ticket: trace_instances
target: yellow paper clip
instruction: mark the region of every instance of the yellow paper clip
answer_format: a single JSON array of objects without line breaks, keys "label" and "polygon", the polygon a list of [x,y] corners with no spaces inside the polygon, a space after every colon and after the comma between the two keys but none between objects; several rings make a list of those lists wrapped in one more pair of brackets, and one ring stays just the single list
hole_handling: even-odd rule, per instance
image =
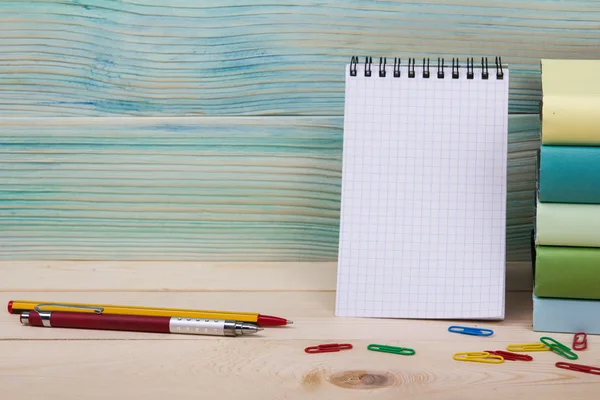
[{"label": "yellow paper clip", "polygon": [[502,356],[491,354],[488,352],[460,352],[454,354],[453,359],[459,361],[466,361],[488,363],[495,363],[495,364],[504,362],[504,358]]},{"label": "yellow paper clip", "polygon": [[546,351],[550,351],[549,347],[542,343],[528,343],[524,344],[510,344],[506,347],[508,351],[517,352],[525,352]]}]

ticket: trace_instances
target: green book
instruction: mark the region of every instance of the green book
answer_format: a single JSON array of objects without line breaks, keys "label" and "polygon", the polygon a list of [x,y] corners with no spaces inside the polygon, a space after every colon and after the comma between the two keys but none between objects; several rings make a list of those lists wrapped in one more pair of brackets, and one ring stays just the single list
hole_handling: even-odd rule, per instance
[{"label": "green book", "polygon": [[535,276],[534,289],[535,296],[541,297],[568,298],[583,299],[600,299],[600,248],[569,247],[551,246],[536,246]]}]

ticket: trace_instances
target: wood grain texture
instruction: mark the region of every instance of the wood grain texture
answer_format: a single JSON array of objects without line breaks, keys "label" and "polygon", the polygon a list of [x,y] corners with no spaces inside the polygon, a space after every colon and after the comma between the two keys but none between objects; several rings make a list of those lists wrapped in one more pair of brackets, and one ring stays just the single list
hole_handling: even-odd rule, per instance
[{"label": "wood grain texture", "polygon": [[[226,339],[171,341],[156,340],[136,341],[124,340],[0,341],[0,383],[6,398],[60,400],[77,390],[79,399],[138,398],[161,400],[167,398],[189,398],[192,393],[208,398],[293,399],[386,399],[409,398],[436,400],[485,398],[490,400],[541,396],[550,400],[587,400],[595,398],[600,385],[597,376],[563,370],[553,366],[561,357],[549,352],[535,354],[533,362],[506,362],[500,365],[484,365],[451,360],[453,351],[491,346],[501,348],[507,341],[496,339],[475,342],[460,338],[449,338],[450,333],[440,334],[438,341],[424,340],[415,335],[428,329],[424,326],[418,331],[399,336],[388,344],[412,346],[418,353],[410,358],[366,351],[369,340],[351,340],[356,348],[345,352],[314,355],[305,354],[303,348],[323,342],[313,340],[274,340]],[[596,365],[600,362],[599,351],[591,350],[582,357],[582,363]],[[514,331],[516,337],[526,329]],[[386,324],[382,322],[378,327],[385,328]],[[45,329],[28,327],[39,331]]]},{"label": "wood grain texture", "polygon": [[[268,328],[252,338],[231,338],[43,328],[21,326],[16,315],[0,312],[0,384],[5,398],[61,400],[76,392],[79,399],[134,398],[142,397],[150,399],[201,397],[275,399],[350,399],[367,397],[378,399],[416,398],[425,400],[533,398],[586,400],[595,398],[600,384],[597,376],[557,369],[553,364],[564,359],[551,352],[533,353],[533,362],[507,362],[497,365],[452,361],[454,352],[505,348],[509,343],[538,341],[541,335],[531,330],[531,290],[506,293],[506,320],[496,322],[352,318],[334,318],[335,290],[335,263],[161,263],[105,262],[37,262],[0,262],[0,306],[10,299],[69,301],[227,309],[238,308],[284,316],[295,321],[293,325],[281,328]],[[447,326],[458,323],[493,328],[494,336],[484,338],[448,333]],[[333,342],[354,344],[352,351],[311,355],[304,352],[306,346]],[[408,357],[366,351],[370,342],[415,348],[416,355]],[[531,274],[531,265],[508,265],[507,286],[515,289]],[[588,336],[589,349],[579,354],[581,364],[600,365],[600,349],[597,336]],[[551,334],[560,342],[569,343],[573,335]],[[190,292],[173,291],[180,287],[196,287]],[[104,287],[106,291],[93,291],[94,287]],[[281,288],[276,292],[271,291],[273,285]],[[273,282],[264,279],[273,275]]]},{"label": "wood grain texture", "polygon": [[488,0],[480,1],[444,0],[420,1],[299,0],[286,4],[261,1],[233,0],[222,6],[211,1],[115,0],[64,0],[13,1],[1,0],[0,8],[0,109],[11,116],[194,115],[343,115],[344,66],[352,55],[380,57],[461,57],[501,56],[511,69],[510,113],[537,113],[540,96],[540,58],[592,59],[600,57],[600,2],[589,0],[563,2],[550,0]]},{"label": "wood grain texture", "polygon": [[[37,301],[70,301],[100,304],[113,304],[176,307],[258,312],[289,318],[294,324],[281,328],[269,329],[247,340],[294,340],[298,339],[359,340],[377,339],[382,340],[397,340],[399,332],[410,332],[419,330],[423,325],[423,321],[407,319],[389,320],[385,330],[374,333],[372,320],[368,318],[334,318],[335,302],[335,291],[281,291],[277,293],[265,291],[238,291],[234,293],[225,291],[189,292],[139,292],[129,291],[85,292],[80,289],[78,291],[60,292],[0,292],[0,340],[143,340],[215,340],[211,337],[201,336],[150,334],[145,333],[63,329],[47,330],[29,329],[20,325],[18,316],[5,313],[4,307],[9,300],[21,299]],[[526,339],[536,341],[535,333],[522,334],[519,329],[530,329],[532,304],[531,292],[510,292],[506,302],[506,320],[485,322],[485,326],[502,334],[502,339],[511,343]],[[448,326],[448,322],[431,320],[427,325],[431,330],[419,334],[422,340],[435,340]],[[275,295],[279,301],[271,301]]]},{"label": "wood grain texture", "polygon": [[[321,291],[336,291],[337,262],[206,262],[144,261],[140,262],[122,261],[61,261],[0,261],[0,291],[55,292],[64,292],[72,290],[79,292],[105,291],[168,292],[205,292],[218,291],[225,292],[248,291],[276,292]],[[532,291],[532,274],[531,263],[512,262],[507,264],[506,275],[507,291]],[[245,274],[246,269],[252,269],[252,275]],[[30,276],[36,276],[34,280],[27,279]],[[237,276],[246,276],[243,280]]]},{"label": "wood grain texture", "polygon": [[[342,117],[214,117],[167,118],[125,117],[116,119],[100,117],[93,118],[0,119],[0,259],[173,260],[215,260],[328,261],[337,259],[341,178],[342,136]],[[530,260],[529,237],[533,220],[535,179],[535,153],[539,146],[539,118],[534,116],[511,116],[509,123],[508,200],[507,209],[507,259],[512,260]]]}]

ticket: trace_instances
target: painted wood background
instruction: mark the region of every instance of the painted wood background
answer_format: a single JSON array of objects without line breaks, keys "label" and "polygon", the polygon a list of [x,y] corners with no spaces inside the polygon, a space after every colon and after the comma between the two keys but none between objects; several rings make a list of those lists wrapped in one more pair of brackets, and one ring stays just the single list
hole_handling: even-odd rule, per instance
[{"label": "painted wood background", "polygon": [[[1,134],[0,157],[0,225],[6,234],[0,253],[1,258],[58,258],[66,256],[81,259],[247,259],[278,260],[282,259],[331,260],[337,256],[341,178],[342,135],[343,117],[151,118],[63,118],[11,120]],[[508,202],[509,252],[513,257],[523,257],[531,223],[532,191],[535,151],[538,145],[539,119],[534,116],[513,116],[510,120],[509,198]]]},{"label": "painted wood background", "polygon": [[600,58],[600,1],[508,0],[457,1],[443,0],[418,1],[300,0],[281,3],[234,0],[222,4],[203,0],[58,0],[0,1],[0,259],[75,259],[334,260],[337,254],[343,103],[343,65],[354,55],[424,57],[500,56],[511,68],[509,153],[508,260],[529,259],[529,232],[532,226],[535,182],[535,151],[539,145],[538,103],[541,98],[539,62],[541,58]]}]

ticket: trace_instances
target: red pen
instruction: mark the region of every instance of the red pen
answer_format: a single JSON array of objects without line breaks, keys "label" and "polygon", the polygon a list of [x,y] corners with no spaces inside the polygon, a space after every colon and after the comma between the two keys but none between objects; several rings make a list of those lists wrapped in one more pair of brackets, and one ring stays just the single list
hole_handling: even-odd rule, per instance
[{"label": "red pen", "polygon": [[164,316],[170,317],[175,316],[188,318],[233,320],[255,324],[262,327],[275,326],[282,326],[292,324],[292,321],[279,317],[254,313],[240,312],[242,313],[211,310],[201,310],[170,308],[142,307],[121,305],[97,304],[62,303],[43,301],[19,300],[9,300],[7,309],[10,314],[21,314],[22,312],[34,310],[39,306],[43,304],[45,310],[50,311],[63,311],[63,308],[95,308],[102,309],[104,314]]},{"label": "red pen", "polygon": [[46,327],[127,331],[161,333],[190,334],[202,335],[235,336],[253,334],[263,329],[252,323],[229,320],[223,320],[154,316],[128,315],[120,314],[83,313],[73,312],[32,310],[21,313],[20,320],[23,325]]},{"label": "red pen", "polygon": [[282,326],[294,323],[292,321],[284,318],[273,316],[268,315],[258,314],[257,319],[257,325],[266,327],[281,326]]}]

